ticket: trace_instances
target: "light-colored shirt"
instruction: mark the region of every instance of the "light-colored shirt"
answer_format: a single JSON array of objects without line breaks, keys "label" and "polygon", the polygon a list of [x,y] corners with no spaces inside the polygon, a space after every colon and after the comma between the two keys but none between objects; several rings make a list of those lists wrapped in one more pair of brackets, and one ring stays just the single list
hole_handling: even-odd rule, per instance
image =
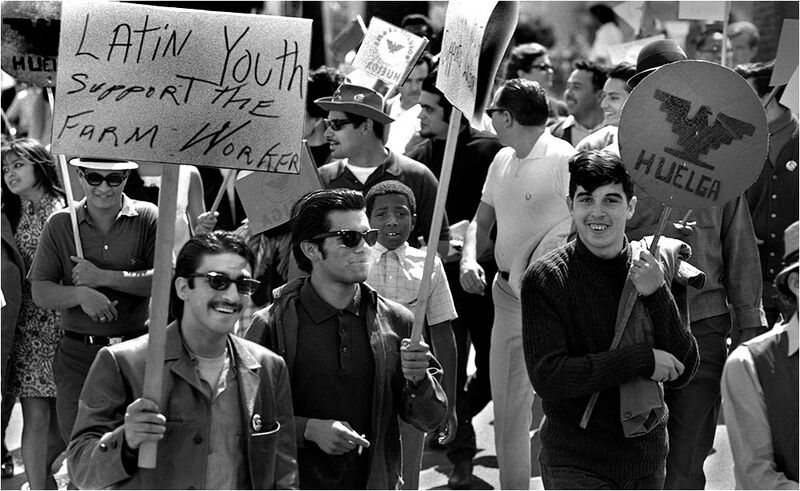
[{"label": "light-colored shirt", "polygon": [[496,155],[488,171],[481,200],[494,208],[497,222],[497,238],[495,242],[495,258],[500,271],[509,271],[522,248],[534,236],[544,237],[554,226],[570,215],[566,202],[569,182],[568,160],[576,151],[569,143],[554,137],[546,129],[527,156],[519,158],[512,147],[502,148]]},{"label": "light-colored shirt", "polygon": [[604,127],[605,125],[605,121],[601,121],[598,125],[590,128],[584,126],[577,121],[574,116],[570,115],[564,121],[562,126],[564,130],[571,127],[571,144],[576,145],[592,133]]},{"label": "light-colored shirt", "polygon": [[[741,345],[728,358],[723,372],[721,385],[724,415],[734,462],[734,470],[736,489],[798,489],[798,482],[789,480],[782,472],[777,471],[774,456],[773,444],[763,392],[752,355],[747,346]],[[789,346],[787,357],[798,351],[798,316],[796,312],[788,323],[776,327],[755,340],[779,334],[785,330],[788,334]]]},{"label": "light-colored shirt", "polygon": [[[426,252],[412,247],[406,244],[394,250],[389,250],[378,242],[373,248],[372,264],[367,282],[371,286],[382,296],[395,301],[403,305],[413,312],[418,304],[418,295],[423,275]],[[456,319],[457,315],[448,283],[443,268],[441,260],[436,256],[432,274],[430,291],[426,309],[426,316],[429,326]]]},{"label": "light-colored shirt", "polygon": [[386,147],[399,154],[405,154],[408,149],[414,146],[409,144],[414,138],[415,142],[421,141],[421,137],[417,136],[420,129],[420,122],[418,118],[421,111],[421,106],[416,104],[407,109],[402,108],[400,100],[400,93],[387,102],[389,109],[389,116],[395,120],[387,126],[388,134],[386,143]]}]

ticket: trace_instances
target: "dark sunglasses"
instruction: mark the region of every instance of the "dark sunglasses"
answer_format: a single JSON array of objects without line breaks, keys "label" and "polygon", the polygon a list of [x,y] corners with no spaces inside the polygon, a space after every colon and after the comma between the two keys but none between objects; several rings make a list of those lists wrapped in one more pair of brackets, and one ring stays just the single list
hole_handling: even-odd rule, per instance
[{"label": "dark sunglasses", "polygon": [[530,72],[530,69],[536,68],[543,71],[553,71],[555,67],[551,64],[547,63],[541,63],[539,64],[532,64],[529,69]]},{"label": "dark sunglasses", "polygon": [[123,183],[128,176],[127,174],[112,173],[105,176],[95,172],[91,172],[89,173],[83,172],[83,176],[89,185],[94,186],[100,186],[104,180],[110,187],[118,187]]},{"label": "dark sunglasses", "polygon": [[330,128],[335,131],[341,130],[346,124],[354,124],[354,121],[347,119],[324,119],[324,121],[326,128]]},{"label": "dark sunglasses", "polygon": [[244,295],[252,295],[260,285],[260,281],[249,278],[241,277],[235,280],[222,273],[213,272],[191,274],[186,278],[195,278],[202,277],[206,278],[210,287],[215,290],[224,291],[230,287],[231,283],[235,283],[238,293]]},{"label": "dark sunglasses", "polygon": [[319,234],[313,237],[312,240],[320,239],[337,236],[341,237],[342,244],[349,248],[353,248],[359,245],[362,238],[369,246],[373,246],[377,241],[379,233],[379,229],[369,229],[368,231],[362,232],[351,230],[345,230],[333,231]]}]

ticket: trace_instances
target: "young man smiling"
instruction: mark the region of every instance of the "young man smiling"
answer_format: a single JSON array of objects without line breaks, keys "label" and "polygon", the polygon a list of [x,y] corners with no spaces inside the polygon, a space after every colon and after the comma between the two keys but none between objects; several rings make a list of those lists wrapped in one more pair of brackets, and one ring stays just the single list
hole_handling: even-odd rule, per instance
[{"label": "young man smiling", "polygon": [[68,442],[78,407],[78,400],[87,374],[96,354],[102,347],[144,334],[150,294],[158,210],[153,204],[129,199],[123,192],[129,171],[139,166],[134,162],[89,158],[74,158],[69,163],[78,168],[79,181],[86,197],[75,205],[84,258],[77,257],[69,213],[66,209],[54,213],[45,225],[29,275],[34,302],[41,307],[62,310],[61,327],[64,333],[54,359],[54,371],[57,390],[57,412],[61,434]]},{"label": "young man smiling", "polygon": [[345,189],[313,191],[300,199],[293,209],[292,246],[299,267],[311,275],[294,279],[275,291],[275,303],[255,314],[246,337],[275,351],[284,357],[289,368],[294,408],[300,484],[305,489],[396,489],[400,482],[401,461],[398,416],[424,432],[436,430],[446,415],[447,399],[438,381],[441,370],[424,342],[412,345],[408,338],[413,322],[411,313],[404,307],[379,295],[365,283],[369,273],[371,247],[377,239],[378,231],[370,228],[363,197],[359,192]]},{"label": "young man smiling", "polygon": [[[660,385],[682,386],[691,379],[698,363],[697,345],[669,287],[671,283],[658,259],[637,244],[638,258],[625,236],[625,223],[634,213],[637,199],[633,194],[633,182],[618,157],[604,151],[580,152],[569,161],[570,181],[567,201],[578,238],[539,259],[528,269],[522,283],[522,313],[524,346],[528,374],[536,392],[542,397],[545,416],[540,430],[542,445],[539,457],[545,489],[598,489],[602,488],[661,489],[664,480],[667,449],[666,412]],[[623,386],[636,381],[647,383],[655,396],[655,412],[649,413],[644,430],[630,431],[630,411],[623,394],[630,394]],[[611,350],[618,306],[633,288],[638,294],[639,311],[635,310],[625,328],[634,339]],[[587,427],[581,428],[580,423],[591,394],[600,393]],[[661,243],[659,258],[663,261],[670,249]]]},{"label": "young man smiling", "polygon": [[[252,279],[253,253],[241,239],[229,231],[194,236],[182,248],[177,259],[170,306],[177,320],[167,327],[163,373],[165,398],[160,405],[142,397],[148,341],[147,336],[101,350],[88,376],[68,453],[69,472],[79,488],[174,489],[286,489],[298,487],[292,408],[287,369],[282,359],[267,349],[232,335],[246,296],[255,291],[259,282]],[[156,469],[137,468],[138,449],[143,442],[159,442]]]}]

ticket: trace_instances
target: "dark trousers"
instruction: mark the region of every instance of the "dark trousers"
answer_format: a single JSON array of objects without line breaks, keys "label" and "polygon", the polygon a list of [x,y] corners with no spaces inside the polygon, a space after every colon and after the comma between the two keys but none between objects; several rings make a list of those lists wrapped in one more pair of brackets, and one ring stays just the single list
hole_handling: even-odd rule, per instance
[{"label": "dark trousers", "polygon": [[60,432],[65,441],[69,442],[73,426],[77,415],[79,398],[86,378],[97,353],[103,346],[88,345],[81,341],[63,337],[54,357],[53,368],[57,394],[56,407]]},{"label": "dark trousers", "polygon": [[[451,324],[455,336],[457,349],[457,388],[456,409],[458,421],[457,433],[455,439],[447,445],[447,457],[451,463],[472,459],[477,451],[476,446],[475,433],[471,421],[488,403],[491,399],[489,376],[489,352],[494,313],[494,307],[491,292],[491,281],[497,270],[495,262],[480,262],[489,281],[483,296],[466,293],[461,287],[459,279],[459,264],[455,262],[446,264],[445,269],[458,317]],[[467,365],[470,349],[470,340],[475,349],[475,358],[476,372],[467,377]]]},{"label": "dark trousers", "polygon": [[540,462],[542,474],[543,485],[545,489],[624,489],[661,490],[664,483],[664,467],[650,475],[631,479],[617,479],[604,476],[585,470],[569,466],[548,466]]},{"label": "dark trousers", "polygon": [[703,489],[706,481],[703,469],[703,464],[713,445],[721,402],[720,389],[720,381],[727,354],[726,339],[732,326],[729,313],[692,322],[690,326],[699,347],[700,363],[697,371],[691,382],[682,389],[665,389],[665,400],[669,410],[668,430],[670,451],[667,458],[665,489]]}]

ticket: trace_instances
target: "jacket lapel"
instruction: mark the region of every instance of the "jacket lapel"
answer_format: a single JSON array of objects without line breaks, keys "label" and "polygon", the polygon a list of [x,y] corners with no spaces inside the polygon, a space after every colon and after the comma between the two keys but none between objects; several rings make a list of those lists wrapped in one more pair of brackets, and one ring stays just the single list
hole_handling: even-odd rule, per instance
[{"label": "jacket lapel", "polygon": [[172,373],[181,378],[201,393],[205,393],[196,371],[186,350],[185,349],[181,338],[180,329],[177,322],[172,322],[167,328],[165,347],[165,363],[169,368]]}]

